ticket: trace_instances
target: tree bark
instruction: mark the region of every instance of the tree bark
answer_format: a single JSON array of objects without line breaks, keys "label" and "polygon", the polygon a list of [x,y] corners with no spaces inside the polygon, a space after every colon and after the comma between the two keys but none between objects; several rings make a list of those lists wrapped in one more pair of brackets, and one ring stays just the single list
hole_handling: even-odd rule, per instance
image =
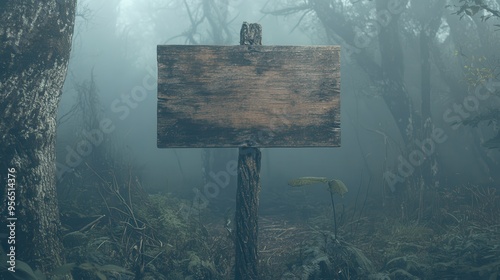
[{"label": "tree bark", "polygon": [[[33,268],[46,272],[63,263],[62,248],[58,231],[60,226],[55,177],[56,173],[55,155],[56,116],[62,88],[65,78],[70,54],[75,16],[76,1],[41,0],[43,1],[25,0],[21,1],[0,1],[0,39],[2,43],[0,50],[0,128],[1,135],[0,158],[1,183],[7,182],[7,168],[16,169],[15,197],[16,205],[15,210],[16,224],[15,249],[16,259],[28,262]],[[5,187],[1,192],[2,207],[0,211],[3,221],[7,218]]]}]

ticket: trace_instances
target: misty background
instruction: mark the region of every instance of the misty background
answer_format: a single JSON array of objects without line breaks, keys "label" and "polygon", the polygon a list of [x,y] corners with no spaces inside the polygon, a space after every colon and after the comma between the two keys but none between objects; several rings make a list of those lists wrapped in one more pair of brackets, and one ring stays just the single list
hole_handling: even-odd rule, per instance
[{"label": "misty background", "polygon": [[[306,191],[290,189],[287,180],[303,176],[316,176],[341,179],[350,190],[345,199],[347,204],[354,201],[359,189],[383,198],[404,189],[412,181],[405,177],[395,186],[389,186],[383,174],[396,173],[402,157],[407,158],[408,148],[393,116],[389,110],[384,95],[383,81],[374,82],[366,66],[350,55],[353,45],[347,43],[343,34],[355,30],[358,35],[357,48],[373,63],[382,63],[375,5],[372,1],[331,1],[345,26],[337,25],[335,21],[327,22],[312,9],[302,9],[307,2],[301,1],[185,0],[151,1],[112,0],[106,1],[80,0],[69,70],[59,110],[58,155],[59,184],[63,185],[78,178],[77,167],[86,164],[101,172],[90,159],[100,153],[105,153],[119,166],[127,166],[147,191],[172,193],[189,200],[196,195],[193,189],[202,189],[207,180],[207,168],[216,173],[226,169],[226,163],[237,158],[237,149],[157,149],[156,144],[156,89],[144,85],[156,83],[156,45],[164,44],[238,45],[241,22],[260,23],[263,29],[263,45],[341,45],[341,148],[286,148],[262,149],[261,202],[263,209],[268,203],[285,204],[284,197],[295,203],[330,203],[323,189],[313,187]],[[483,74],[498,73],[500,32],[495,32],[494,22],[467,16],[461,18],[454,14],[453,7],[445,8],[445,2],[453,6],[457,1],[412,0],[403,5],[403,9],[390,14],[399,17],[399,38],[403,52],[404,85],[413,109],[411,122],[419,121],[421,98],[421,58],[419,44],[421,28],[433,20],[438,22],[435,36],[430,39],[430,84],[432,125],[443,130],[447,138],[443,143],[436,143],[433,155],[436,159],[432,164],[433,184],[448,185],[473,184],[482,185],[499,184],[499,149],[487,149],[480,144],[498,134],[498,124],[480,124],[477,128],[448,121],[451,116],[461,116],[455,110],[481,84],[470,82],[475,77],[471,69],[486,69]],[[82,157],[81,163],[70,166],[66,161],[81,139],[81,117],[67,118],[68,114],[79,101],[78,89],[89,89],[92,84],[97,94],[93,98],[97,111],[92,112],[97,121],[108,118],[115,129],[110,133],[105,133],[102,143],[93,146],[90,154]],[[498,95],[479,101],[469,117],[499,106]],[[225,199],[230,206],[236,188],[236,176],[231,176],[231,182],[215,199]],[[146,95],[136,100],[129,98],[136,87],[146,88]],[[486,1],[494,8],[499,9],[500,1]],[[414,134],[409,142],[427,139]],[[207,158],[217,158],[207,167]]]}]

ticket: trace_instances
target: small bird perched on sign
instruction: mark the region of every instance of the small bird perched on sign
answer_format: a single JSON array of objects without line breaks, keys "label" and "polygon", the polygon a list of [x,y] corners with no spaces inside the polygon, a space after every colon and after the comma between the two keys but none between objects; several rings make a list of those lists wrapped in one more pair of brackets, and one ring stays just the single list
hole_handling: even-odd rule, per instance
[{"label": "small bird perched on sign", "polygon": [[262,28],[260,24],[254,23],[250,24],[246,22],[243,22],[242,27],[240,33],[240,45],[262,45]]}]

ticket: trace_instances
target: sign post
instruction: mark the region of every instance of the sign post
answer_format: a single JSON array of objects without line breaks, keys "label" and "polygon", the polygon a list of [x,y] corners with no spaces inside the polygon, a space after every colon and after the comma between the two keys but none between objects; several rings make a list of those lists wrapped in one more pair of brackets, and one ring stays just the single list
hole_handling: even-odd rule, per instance
[{"label": "sign post", "polygon": [[239,148],[238,171],[238,186],[236,198],[235,279],[258,280],[258,252],[257,248],[260,177],[261,147],[340,147],[340,46],[261,46],[262,30],[260,24],[249,24],[244,21],[240,34],[240,46],[203,46],[159,45],[157,49],[158,61],[158,134],[157,143],[159,148],[173,148],[232,147]]}]

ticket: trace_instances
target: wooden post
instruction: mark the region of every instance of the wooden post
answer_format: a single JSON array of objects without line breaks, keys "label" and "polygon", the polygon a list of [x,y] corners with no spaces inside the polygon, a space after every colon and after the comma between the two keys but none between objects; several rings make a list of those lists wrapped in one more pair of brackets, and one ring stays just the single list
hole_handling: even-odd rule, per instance
[{"label": "wooden post", "polygon": [[236,207],[235,222],[236,226],[235,247],[235,280],[253,280],[258,279],[258,251],[257,247],[258,243],[258,214],[260,183],[260,171],[261,153],[259,148],[247,147],[245,148],[239,148],[238,171],[238,184],[236,198]]},{"label": "wooden post", "polygon": [[[236,205],[235,222],[236,226],[235,247],[235,280],[258,280],[258,215],[260,184],[261,153],[259,149],[254,147],[239,147],[237,191],[236,196]],[[260,24],[249,24],[244,22],[241,29],[240,36],[240,45],[261,45],[262,31]]]}]

